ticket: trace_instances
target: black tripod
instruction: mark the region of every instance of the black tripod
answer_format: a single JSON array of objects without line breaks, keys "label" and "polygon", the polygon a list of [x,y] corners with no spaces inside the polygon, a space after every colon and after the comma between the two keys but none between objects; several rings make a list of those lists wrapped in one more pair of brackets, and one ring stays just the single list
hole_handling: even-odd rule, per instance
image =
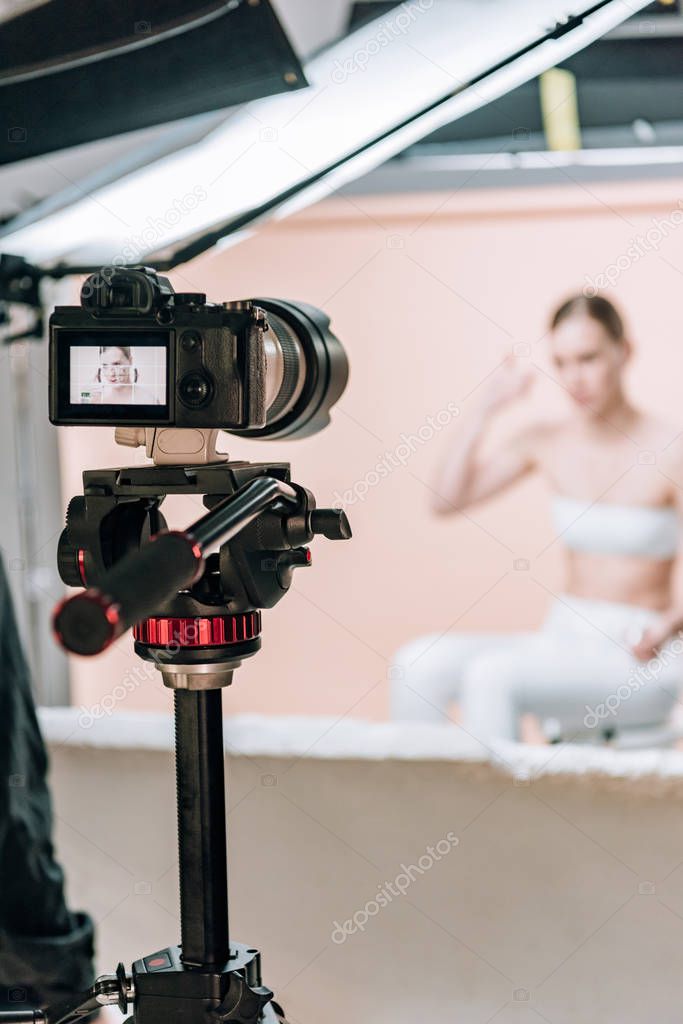
[{"label": "black tripod", "polygon": [[[319,532],[331,539],[347,539],[352,533],[343,511],[316,509],[312,493],[290,481],[290,465],[226,462],[195,466],[173,465],[84,472],[84,494],[71,499],[59,548],[59,569],[64,582],[88,588],[65,602],[55,612],[55,631],[65,647],[79,654],[97,654],[130,626],[134,626],[135,650],[142,658],[155,662],[167,686],[174,690],[181,927],[181,943],[136,960],[129,976],[120,963],[115,975],[101,977],[89,991],[49,1009],[0,1014],[2,1024],[32,1022],[71,1024],[106,1004],[117,1004],[124,1014],[132,1003],[134,1024],[197,1024],[257,1024],[284,1020],[284,1014],[262,982],[259,950],[229,940],[228,915],[222,688],[231,682],[234,668],[260,648],[260,609],[274,606],[289,589],[294,568],[311,563],[307,543]],[[159,506],[168,494],[202,495],[209,512],[185,531],[167,531]],[[221,540],[220,550],[207,555],[207,547]]]}]

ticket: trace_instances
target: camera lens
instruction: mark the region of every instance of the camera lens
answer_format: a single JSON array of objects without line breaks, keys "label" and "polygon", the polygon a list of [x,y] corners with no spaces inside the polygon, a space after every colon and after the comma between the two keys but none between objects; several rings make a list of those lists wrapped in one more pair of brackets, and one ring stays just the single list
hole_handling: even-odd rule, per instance
[{"label": "camera lens", "polygon": [[269,328],[264,337],[266,353],[266,394],[267,416],[265,426],[233,433],[256,438],[305,437],[323,429],[330,421],[330,410],[344,391],[348,377],[348,362],[340,342],[330,330],[330,319],[324,312],[307,304],[267,298],[254,298],[253,303],[266,311]]},{"label": "camera lens", "polygon": [[211,381],[207,375],[199,371],[192,371],[184,376],[178,384],[178,395],[182,403],[191,408],[198,408],[205,404],[211,399],[213,392],[213,386]]}]

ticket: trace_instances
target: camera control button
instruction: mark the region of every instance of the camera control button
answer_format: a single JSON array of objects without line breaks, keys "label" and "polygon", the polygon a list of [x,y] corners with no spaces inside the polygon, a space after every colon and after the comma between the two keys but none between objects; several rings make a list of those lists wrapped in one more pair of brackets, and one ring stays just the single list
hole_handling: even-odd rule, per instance
[{"label": "camera control button", "polygon": [[169,955],[165,950],[161,952],[144,958],[144,963],[148,972],[153,972],[170,968],[173,964]]},{"label": "camera control button", "polygon": [[199,371],[192,371],[184,376],[178,384],[178,395],[182,403],[191,408],[198,408],[210,401],[213,391],[212,383],[208,376]]},{"label": "camera control button", "polygon": [[164,306],[156,311],[156,319],[159,324],[166,326],[174,322],[175,318],[175,314],[174,309],[169,306]]},{"label": "camera control button", "polygon": [[181,346],[184,351],[189,352],[194,352],[198,350],[201,344],[201,335],[196,331],[185,331],[181,337]]}]

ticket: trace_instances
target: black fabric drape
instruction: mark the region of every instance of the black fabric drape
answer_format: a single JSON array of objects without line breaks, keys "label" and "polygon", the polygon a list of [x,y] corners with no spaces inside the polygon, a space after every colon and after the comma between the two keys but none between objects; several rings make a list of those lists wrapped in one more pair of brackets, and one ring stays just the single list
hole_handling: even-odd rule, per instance
[{"label": "black fabric drape", "polygon": [[11,1002],[48,998],[47,994],[80,989],[91,983],[93,928],[87,915],[70,912],[65,901],[63,872],[55,857],[52,841],[52,805],[46,777],[48,761],[34,706],[29,671],[21,644],[4,567],[0,560],[0,1003],[9,997]]}]

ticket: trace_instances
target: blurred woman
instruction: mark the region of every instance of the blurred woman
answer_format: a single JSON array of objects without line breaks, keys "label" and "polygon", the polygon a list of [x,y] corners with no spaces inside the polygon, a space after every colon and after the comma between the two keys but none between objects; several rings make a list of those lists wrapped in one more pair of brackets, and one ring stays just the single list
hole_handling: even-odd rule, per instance
[{"label": "blurred woman", "polygon": [[630,402],[623,382],[632,348],[619,313],[605,297],[576,295],[561,305],[551,318],[550,347],[555,374],[571,400],[570,414],[560,421],[536,423],[513,436],[492,455],[482,459],[481,447],[496,412],[527,394],[534,375],[509,361],[496,372],[472,416],[453,443],[437,484],[436,513],[449,515],[469,508],[506,490],[536,469],[545,477],[551,490],[555,531],[565,553],[564,582],[539,632],[430,636],[409,643],[395,657],[392,698],[394,718],[442,722],[452,701],[459,701],[462,727],[481,741],[517,738],[520,715],[527,712],[560,721],[564,733],[599,727],[662,725],[676,700],[681,677],[683,643],[675,636],[683,626],[683,608],[675,602],[672,591],[673,570],[680,545],[679,516],[682,502],[683,460],[675,441],[681,431]]}]

